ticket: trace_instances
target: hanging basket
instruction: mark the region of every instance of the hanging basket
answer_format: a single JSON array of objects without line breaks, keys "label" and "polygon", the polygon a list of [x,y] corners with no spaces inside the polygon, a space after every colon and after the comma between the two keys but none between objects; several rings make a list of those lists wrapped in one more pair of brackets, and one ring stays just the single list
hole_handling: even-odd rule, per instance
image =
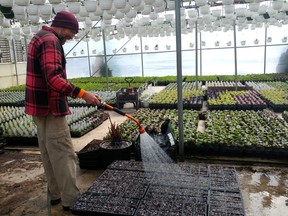
[{"label": "hanging basket", "polygon": [[89,1],[84,1],[84,5],[87,12],[91,12],[91,13],[96,11],[97,5],[98,7],[98,3],[97,1],[87,0]]},{"label": "hanging basket", "polygon": [[1,1],[0,2],[1,2],[1,6],[4,7],[13,7],[13,5],[14,1],[10,0],[3,0]]},{"label": "hanging basket", "polygon": [[28,26],[24,27],[22,27],[22,31],[24,35],[29,35],[31,32],[31,28]]},{"label": "hanging basket", "polygon": [[31,3],[35,5],[44,5],[46,2],[46,0],[31,0]]},{"label": "hanging basket", "polygon": [[277,0],[275,1],[276,0],[272,1],[272,6],[274,10],[281,10],[284,2],[283,0]]},{"label": "hanging basket", "polygon": [[69,2],[71,3],[67,3],[68,7],[68,9],[71,13],[78,14],[80,12],[80,8],[81,4],[80,2]]},{"label": "hanging basket", "polygon": [[125,8],[127,1],[125,0],[114,0],[114,5],[117,9],[121,9]]},{"label": "hanging basket", "polygon": [[30,0],[15,0],[15,5],[22,6],[28,6],[30,2]]},{"label": "hanging basket", "polygon": [[11,36],[12,35],[12,31],[11,28],[3,28],[3,34],[6,36]]},{"label": "hanging basket", "polygon": [[16,16],[16,14],[19,15],[24,15],[26,12],[26,7],[22,6],[14,5],[13,7],[13,11]]},{"label": "hanging basket", "polygon": [[62,0],[49,0],[49,3],[52,4],[58,4],[62,3]]},{"label": "hanging basket", "polygon": [[112,6],[113,1],[111,0],[99,0],[99,5],[102,10],[109,10]]},{"label": "hanging basket", "polygon": [[56,14],[60,11],[61,11],[66,9],[66,5],[63,3],[59,3],[61,4],[57,4],[53,5],[53,9]]},{"label": "hanging basket", "polygon": [[46,4],[47,5],[42,5],[39,7],[39,11],[41,16],[46,16],[44,17],[51,16],[52,14],[52,5]]},{"label": "hanging basket", "polygon": [[26,8],[28,14],[31,15],[38,15],[39,13],[39,6],[31,4]]}]

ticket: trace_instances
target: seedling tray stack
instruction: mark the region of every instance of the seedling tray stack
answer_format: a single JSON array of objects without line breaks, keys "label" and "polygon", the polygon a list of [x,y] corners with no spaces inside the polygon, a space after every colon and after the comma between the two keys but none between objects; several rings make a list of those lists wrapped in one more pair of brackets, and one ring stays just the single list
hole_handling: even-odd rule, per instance
[{"label": "seedling tray stack", "polygon": [[79,197],[71,208],[73,214],[82,215],[124,215],[131,216],[158,215],[195,215],[199,216],[230,215],[245,216],[245,212],[243,206],[242,196],[240,191],[236,172],[233,167],[225,167],[213,165],[189,164],[144,164],[137,161],[116,161],[111,164],[93,184],[90,188]]}]

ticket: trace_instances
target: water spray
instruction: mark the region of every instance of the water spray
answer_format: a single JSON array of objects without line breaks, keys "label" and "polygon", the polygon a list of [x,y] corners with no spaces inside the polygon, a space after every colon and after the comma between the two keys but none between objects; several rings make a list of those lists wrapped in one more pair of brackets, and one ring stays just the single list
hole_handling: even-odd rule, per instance
[{"label": "water spray", "polygon": [[119,109],[108,104],[104,102],[102,102],[102,105],[109,109],[114,111],[119,114],[125,116],[130,119],[134,121],[137,124],[140,135],[141,134],[145,133],[145,129],[140,123],[137,119],[130,115],[126,113],[125,113]]}]

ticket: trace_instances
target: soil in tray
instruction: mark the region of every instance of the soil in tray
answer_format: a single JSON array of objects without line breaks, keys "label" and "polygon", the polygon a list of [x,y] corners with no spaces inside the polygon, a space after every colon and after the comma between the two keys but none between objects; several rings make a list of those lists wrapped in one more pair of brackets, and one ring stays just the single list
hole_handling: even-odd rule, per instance
[{"label": "soil in tray", "polygon": [[93,140],[89,143],[82,149],[78,152],[78,155],[85,154],[93,153],[93,152],[98,150],[100,148],[99,144],[103,141],[101,140],[97,140],[95,139]]},{"label": "soil in tray", "polygon": [[150,171],[144,172],[140,171],[122,170],[116,170],[108,169],[104,171],[99,178],[100,180],[104,180],[123,181],[124,178],[126,180],[124,181],[141,182],[150,182],[152,179],[154,175],[154,172],[148,172]]},{"label": "soil in tray", "polygon": [[119,181],[100,180],[96,180],[93,184],[87,191],[93,193],[91,194],[104,195],[108,195],[120,197],[140,199],[143,198],[148,188],[148,183],[137,182]]},{"label": "soil in tray", "polygon": [[152,215],[190,215],[205,216],[206,214],[207,204],[202,202],[198,202],[198,201],[194,199],[192,200],[188,197],[183,196],[179,197],[173,197],[165,196],[167,197],[162,197],[162,199],[146,199],[142,200],[137,211],[135,215],[137,216]]},{"label": "soil in tray", "polygon": [[142,162],[138,161],[134,161],[116,160],[107,167],[110,169],[127,170],[144,171],[155,171],[159,170],[159,164],[153,163],[145,163],[145,167]]},{"label": "soil in tray", "polygon": [[140,200],[134,199],[111,196],[106,196],[89,193],[86,192],[75,202],[71,208],[72,213],[78,215],[120,215],[124,216],[125,215],[130,216],[134,215],[134,213],[138,205],[139,201]]}]

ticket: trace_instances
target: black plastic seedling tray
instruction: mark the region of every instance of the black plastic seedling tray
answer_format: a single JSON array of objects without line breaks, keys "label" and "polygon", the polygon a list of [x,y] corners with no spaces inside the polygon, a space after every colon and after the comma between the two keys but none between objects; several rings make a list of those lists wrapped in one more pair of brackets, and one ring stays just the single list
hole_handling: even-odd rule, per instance
[{"label": "black plastic seedling tray", "polygon": [[85,192],[74,204],[71,208],[71,212],[74,214],[79,215],[86,215],[93,216],[91,215],[104,216],[132,216],[134,215],[138,205],[139,205],[139,199],[125,198],[121,197],[117,197],[110,195],[110,196],[94,194],[94,193]]},{"label": "black plastic seedling tray", "polygon": [[150,171],[158,171],[160,167],[159,168],[159,164],[151,163],[145,163],[145,166],[142,162],[138,161],[121,161],[117,160],[119,161],[115,161],[108,166],[108,169],[126,170],[143,171],[143,172]]},{"label": "black plastic seedling tray", "polygon": [[232,167],[225,167],[213,165],[189,164],[182,164],[178,166],[175,164],[150,164],[151,166],[144,166],[142,162],[136,161],[114,161],[92,185],[89,189],[80,196],[72,207],[72,213],[79,215],[105,215],[120,216],[173,215],[205,216],[228,215],[246,216],[245,214],[242,197],[239,187],[236,170]]},{"label": "black plastic seedling tray", "polygon": [[154,176],[154,172],[147,172],[128,170],[118,170],[108,169],[104,171],[99,178],[101,180],[107,180],[112,181],[110,180],[117,181],[123,181],[124,178],[125,180],[126,181],[133,182],[137,182],[150,183],[152,180]]}]

